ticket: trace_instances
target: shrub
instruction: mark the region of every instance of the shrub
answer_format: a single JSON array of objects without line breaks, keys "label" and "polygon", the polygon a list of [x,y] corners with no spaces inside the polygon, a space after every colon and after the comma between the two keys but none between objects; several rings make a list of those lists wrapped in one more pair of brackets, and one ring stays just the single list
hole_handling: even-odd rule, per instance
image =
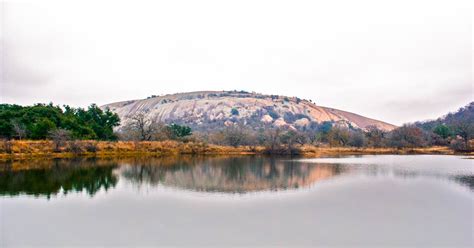
[{"label": "shrub", "polygon": [[235,108],[232,108],[231,110],[231,114],[237,116],[239,115],[239,111]]},{"label": "shrub", "polygon": [[467,143],[460,139],[456,139],[450,142],[450,148],[456,152],[468,152],[472,150]]},{"label": "shrub", "polygon": [[96,153],[98,150],[97,144],[94,142],[88,142],[85,146],[85,150],[88,152]]},{"label": "shrub", "polygon": [[70,131],[63,129],[56,129],[49,132],[49,139],[50,137],[53,141],[54,146],[53,149],[54,152],[60,152],[61,150],[61,146],[63,146],[66,141],[70,139],[71,133]]},{"label": "shrub", "polygon": [[390,133],[390,138],[389,142],[391,146],[399,148],[406,147],[412,148],[415,147],[422,147],[427,145],[425,133],[424,134],[423,130],[413,125],[405,125],[395,129]]},{"label": "shrub", "polygon": [[80,154],[84,152],[83,148],[82,147],[80,142],[76,141],[70,141],[68,144],[68,146],[67,151],[72,153],[75,154]]},{"label": "shrub", "polygon": [[348,144],[349,146],[358,147],[362,147],[367,145],[367,140],[364,134],[358,131],[352,131],[349,137]]},{"label": "shrub", "polygon": [[269,115],[274,119],[278,119],[280,116],[274,109],[273,107],[269,106],[270,107],[265,107],[263,108],[267,111],[268,115]]},{"label": "shrub", "polygon": [[182,138],[186,136],[188,136],[192,134],[192,131],[190,127],[188,126],[180,125],[176,124],[172,124],[168,126],[168,127],[170,131],[172,138]]},{"label": "shrub", "polygon": [[4,144],[2,144],[3,148],[2,146],[2,151],[9,154],[13,153],[13,151],[12,142],[8,140],[4,139],[2,143]]}]

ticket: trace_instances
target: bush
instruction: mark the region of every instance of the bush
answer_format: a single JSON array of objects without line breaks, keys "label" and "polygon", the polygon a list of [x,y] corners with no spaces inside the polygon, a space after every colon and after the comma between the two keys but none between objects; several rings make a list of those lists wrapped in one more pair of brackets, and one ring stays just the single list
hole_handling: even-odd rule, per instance
[{"label": "bush", "polygon": [[363,133],[356,131],[352,131],[349,137],[348,144],[349,146],[358,147],[363,147],[367,145],[367,139]]},{"label": "bush", "polygon": [[239,115],[239,111],[235,108],[232,108],[231,110],[231,114],[237,116]]},{"label": "bush", "polygon": [[72,153],[75,154],[80,154],[84,152],[84,151],[80,143],[81,142],[76,141],[72,141],[68,143],[67,151]]},{"label": "bush", "polygon": [[97,144],[94,142],[88,142],[85,146],[85,150],[88,152],[96,153],[98,150]]},{"label": "bush", "polygon": [[55,152],[60,152],[62,147],[66,141],[70,139],[71,133],[70,131],[63,129],[55,129],[51,131],[50,131],[48,137],[53,140],[54,147],[53,150]]},{"label": "bush", "polygon": [[413,125],[404,125],[404,126],[394,129],[390,134],[389,144],[394,147],[401,148],[406,147],[411,148],[418,147],[422,147],[427,145],[426,136],[423,130]]},{"label": "bush", "polygon": [[4,141],[3,139],[2,145],[2,149],[1,151],[9,154],[13,153],[13,149],[11,141],[5,139]]},{"label": "bush", "polygon": [[467,143],[460,139],[456,139],[450,142],[450,148],[456,152],[467,152],[472,151]]},{"label": "bush", "polygon": [[277,119],[280,118],[280,115],[275,111],[273,107],[269,106],[270,107],[265,107],[263,108],[267,111],[268,115],[270,115],[273,119]]},{"label": "bush", "polygon": [[223,137],[222,137],[226,145],[231,145],[229,146],[237,147],[246,144],[247,140],[247,132],[242,127],[238,127],[232,126],[233,127],[228,127],[224,130],[223,131]]},{"label": "bush", "polygon": [[188,136],[192,134],[192,131],[190,127],[182,125],[174,124],[172,124],[168,126],[168,127],[170,131],[172,138],[182,138],[186,136]]}]

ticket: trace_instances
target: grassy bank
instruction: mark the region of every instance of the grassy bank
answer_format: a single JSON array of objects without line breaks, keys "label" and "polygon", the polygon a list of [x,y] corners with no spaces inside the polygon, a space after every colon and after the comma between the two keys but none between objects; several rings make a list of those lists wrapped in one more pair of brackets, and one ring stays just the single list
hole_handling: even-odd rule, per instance
[{"label": "grassy bank", "polygon": [[21,159],[45,157],[50,158],[64,158],[80,156],[87,157],[108,157],[123,156],[121,157],[142,155],[153,156],[162,156],[184,154],[253,154],[260,153],[259,148],[239,147],[236,148],[232,147],[212,145],[201,143],[190,142],[186,143],[174,141],[144,141],[140,142],[126,141],[119,141],[115,142],[105,141],[73,141],[67,142],[58,147],[51,141],[15,141],[3,142],[0,145],[0,159]]},{"label": "grassy bank", "polygon": [[[239,147],[221,146],[202,143],[188,142],[186,143],[174,141],[156,141],[144,142],[122,141],[115,142],[101,141],[73,141],[67,142],[58,146],[51,141],[14,141],[1,142],[0,147],[0,159],[5,160],[13,160],[37,158],[67,158],[80,156],[83,157],[119,157],[142,156],[163,156],[185,154],[218,155],[233,155],[262,154],[266,151],[264,147],[255,147],[243,146]],[[312,157],[346,155],[369,154],[454,154],[454,152],[446,147],[407,148],[403,149],[391,148],[364,148],[342,147],[320,147],[305,145],[298,148],[302,156]]]}]

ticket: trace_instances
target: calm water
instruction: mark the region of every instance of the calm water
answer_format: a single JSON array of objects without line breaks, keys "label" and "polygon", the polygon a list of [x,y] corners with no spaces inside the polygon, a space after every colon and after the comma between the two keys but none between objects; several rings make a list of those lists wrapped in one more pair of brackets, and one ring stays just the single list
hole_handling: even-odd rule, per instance
[{"label": "calm water", "polygon": [[226,158],[212,157],[199,157],[92,160],[67,160],[24,162],[0,164],[0,246],[158,246],[261,246],[265,245],[298,246],[409,246],[416,247],[425,246],[468,247],[473,245],[473,227],[474,171],[473,161],[462,157],[437,155],[395,156],[390,155],[316,159],[301,159],[249,157]]}]

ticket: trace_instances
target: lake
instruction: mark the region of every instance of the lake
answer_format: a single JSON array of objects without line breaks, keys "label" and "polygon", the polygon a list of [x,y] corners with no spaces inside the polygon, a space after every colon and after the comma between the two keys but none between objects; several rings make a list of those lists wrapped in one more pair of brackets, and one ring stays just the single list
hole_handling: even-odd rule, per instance
[{"label": "lake", "polygon": [[367,247],[394,246],[431,247],[435,246],[456,247],[473,247],[474,160],[459,156],[431,155],[371,155],[313,159],[257,157],[191,157],[49,160],[25,161],[0,164],[0,247],[19,246],[210,246],[322,246]]}]

